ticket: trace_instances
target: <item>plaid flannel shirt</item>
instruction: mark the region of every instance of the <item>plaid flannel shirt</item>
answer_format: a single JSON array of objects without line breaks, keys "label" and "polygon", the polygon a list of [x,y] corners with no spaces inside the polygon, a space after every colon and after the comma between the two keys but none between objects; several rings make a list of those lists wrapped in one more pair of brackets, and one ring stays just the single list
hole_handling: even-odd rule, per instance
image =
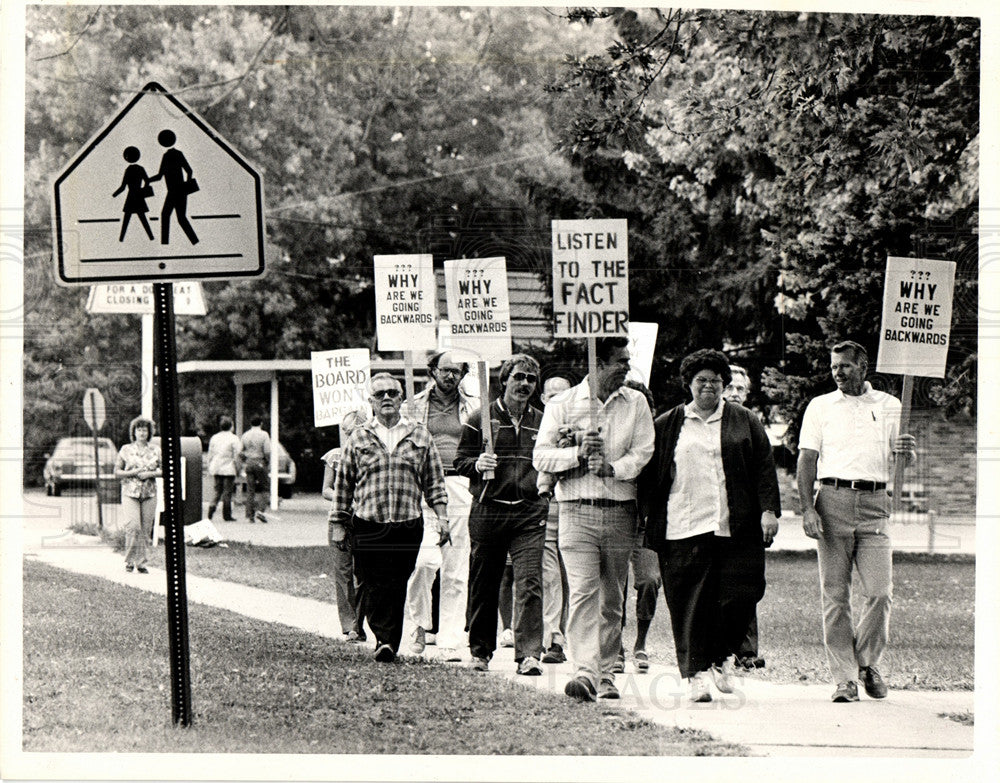
[{"label": "plaid flannel shirt", "polygon": [[448,497],[440,457],[429,432],[423,424],[403,419],[409,429],[391,454],[376,433],[373,420],[355,429],[344,447],[334,480],[334,496],[329,515],[329,522],[348,522],[352,512],[363,519],[382,524],[412,520],[421,517],[421,494],[431,507],[447,504]]}]

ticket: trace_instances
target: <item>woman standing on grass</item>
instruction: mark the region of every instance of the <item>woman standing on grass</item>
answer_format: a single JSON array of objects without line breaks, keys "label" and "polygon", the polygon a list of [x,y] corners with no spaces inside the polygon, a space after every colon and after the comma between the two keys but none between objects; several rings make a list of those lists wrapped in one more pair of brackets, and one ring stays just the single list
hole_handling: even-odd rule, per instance
[{"label": "woman standing on grass", "polygon": [[125,570],[131,573],[134,569],[143,574],[147,573],[147,550],[153,527],[157,498],[156,477],[161,475],[161,453],[159,448],[150,445],[153,429],[153,422],[141,416],[132,420],[129,427],[130,441],[119,450],[114,474],[123,484],[122,500],[125,520]]},{"label": "woman standing on grass", "polygon": [[679,367],[683,384],[690,389],[692,402],[679,405],[655,421],[655,453],[640,477],[641,515],[646,518],[646,546],[657,551],[665,596],[670,613],[680,675],[690,680],[690,700],[696,702],[711,701],[710,675],[720,693],[732,693],[733,660],[765,589],[765,548],[777,533],[780,502],[776,472],[769,441],[757,416],[741,406],[724,400],[721,393],[731,379],[729,360],[721,351],[704,349],[686,356]]}]

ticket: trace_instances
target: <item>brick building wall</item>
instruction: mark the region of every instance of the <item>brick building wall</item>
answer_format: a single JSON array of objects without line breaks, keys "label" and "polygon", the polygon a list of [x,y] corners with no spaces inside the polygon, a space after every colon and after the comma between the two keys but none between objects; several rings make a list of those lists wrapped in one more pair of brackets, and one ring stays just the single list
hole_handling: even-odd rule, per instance
[{"label": "brick building wall", "polygon": [[959,415],[946,419],[940,410],[913,411],[910,430],[916,437],[918,456],[916,465],[907,468],[906,483],[923,486],[927,509],[935,511],[939,516],[957,516],[973,518],[976,512],[977,476],[977,443],[976,420],[973,416]]}]

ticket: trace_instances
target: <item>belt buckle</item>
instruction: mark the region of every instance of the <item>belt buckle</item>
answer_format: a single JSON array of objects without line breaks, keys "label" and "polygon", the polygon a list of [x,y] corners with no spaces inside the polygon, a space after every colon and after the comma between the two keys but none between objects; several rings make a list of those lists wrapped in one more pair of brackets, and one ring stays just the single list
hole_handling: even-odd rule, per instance
[{"label": "belt buckle", "polygon": [[862,482],[859,480],[852,480],[850,483],[850,488],[855,491],[859,491],[864,488],[857,485]]}]

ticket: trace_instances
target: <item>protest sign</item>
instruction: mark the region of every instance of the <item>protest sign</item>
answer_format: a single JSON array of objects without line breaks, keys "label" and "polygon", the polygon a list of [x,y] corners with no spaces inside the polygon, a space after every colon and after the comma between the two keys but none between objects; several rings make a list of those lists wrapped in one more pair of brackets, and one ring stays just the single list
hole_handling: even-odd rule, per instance
[{"label": "protest sign", "polygon": [[510,356],[512,350],[511,341],[510,310],[505,257],[446,260],[444,265],[450,341],[453,348],[468,351],[479,359],[501,361]]},{"label": "protest sign", "polygon": [[642,322],[628,322],[628,331],[630,362],[630,368],[628,379],[640,382],[648,387],[650,382],[651,370],[659,324]]},{"label": "protest sign", "polygon": [[338,425],[347,412],[368,406],[368,392],[367,387],[370,371],[370,357],[368,349],[342,349],[311,353],[311,362],[314,409],[314,426],[318,427]]},{"label": "protest sign", "polygon": [[877,367],[877,372],[940,378],[944,378],[950,334],[955,271],[956,263],[940,260],[888,257],[886,269],[883,306]]},{"label": "protest sign", "polygon": [[436,283],[433,270],[433,257],[429,254],[406,255],[374,255],[374,279],[376,295],[376,326],[379,351],[409,351],[433,349],[436,343]]},{"label": "protest sign", "polygon": [[553,290],[554,338],[580,338],[604,336],[627,336],[629,300],[628,291],[628,240],[626,220],[552,220]]}]

